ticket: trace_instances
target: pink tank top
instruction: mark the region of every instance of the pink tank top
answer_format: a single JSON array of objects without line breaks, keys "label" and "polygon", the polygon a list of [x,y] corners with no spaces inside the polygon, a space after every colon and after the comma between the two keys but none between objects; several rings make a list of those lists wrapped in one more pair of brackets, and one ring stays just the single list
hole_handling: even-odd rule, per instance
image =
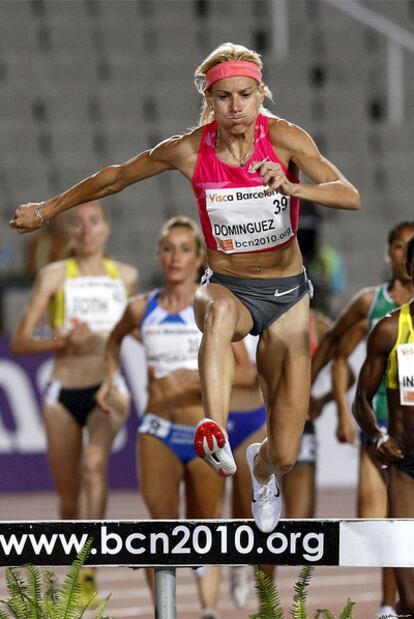
[{"label": "pink tank top", "polygon": [[268,134],[268,117],[259,114],[256,123],[256,138],[255,147],[251,157],[243,166],[235,166],[224,163],[216,156],[215,149],[217,122],[213,121],[203,127],[197,162],[192,181],[194,193],[197,200],[200,220],[207,247],[228,254],[275,250],[289,242],[296,236],[299,214],[299,199],[283,195],[264,186],[260,175],[247,172],[251,161],[269,160],[280,164],[290,182],[298,183],[299,181],[278,158],[274,150]]}]

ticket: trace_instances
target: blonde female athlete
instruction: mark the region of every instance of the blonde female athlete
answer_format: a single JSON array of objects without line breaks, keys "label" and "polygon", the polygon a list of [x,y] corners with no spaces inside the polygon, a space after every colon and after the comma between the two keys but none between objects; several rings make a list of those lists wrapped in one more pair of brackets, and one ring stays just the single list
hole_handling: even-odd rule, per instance
[{"label": "blonde female athlete", "polygon": [[[108,413],[111,409],[108,399],[118,369],[121,342],[126,335],[134,333],[144,344],[148,369],[148,403],[138,431],[138,469],[142,493],[152,519],[177,519],[181,516],[180,485],[183,481],[185,492],[185,516],[191,519],[218,518],[223,488],[223,480],[201,462],[194,450],[193,439],[195,426],[203,417],[200,383],[197,362],[198,350],[202,335],[197,326],[194,315],[193,304],[200,269],[204,259],[204,243],[198,227],[191,218],[178,216],[167,221],[161,229],[158,244],[158,257],[164,280],[163,287],[133,298],[129,303],[124,314],[110,335],[106,350],[106,377],[98,395],[98,402]],[[197,580],[204,619],[214,619],[217,601],[219,570],[216,566],[202,570]],[[146,573],[152,590],[152,571]]]},{"label": "blonde female athlete", "polygon": [[[44,419],[47,433],[49,465],[58,492],[60,517],[64,519],[100,519],[104,517],[107,499],[107,465],[114,439],[127,419],[130,401],[128,392],[120,376],[114,382],[111,394],[111,415],[104,414],[97,405],[96,396],[104,375],[103,353],[108,334],[125,309],[128,297],[136,288],[138,277],[137,268],[105,258],[105,247],[110,231],[110,225],[100,204],[96,202],[81,205],[71,213],[68,228],[72,254],[70,258],[49,264],[41,269],[35,280],[31,297],[12,340],[12,350],[16,354],[54,353],[53,373],[43,396]],[[51,336],[47,338],[37,338],[35,330],[48,309]],[[83,443],[83,428],[87,428],[88,440],[85,447]],[[81,488],[85,504],[82,512],[80,505]]]},{"label": "blonde female athlete", "polygon": [[[200,424],[195,436],[196,451],[221,475],[232,475],[237,470],[225,433],[235,361],[230,342],[242,339],[249,331],[260,335],[257,359],[258,371],[265,388],[268,434],[263,442],[248,449],[248,458],[253,484],[252,510],[258,527],[264,531],[274,530],[280,515],[281,501],[277,478],[291,469],[295,462],[308,409],[310,382],[310,363],[308,333],[308,295],[309,287],[296,237],[300,199],[307,199],[327,207],[357,210],[360,203],[358,191],[333,164],[321,155],[311,137],[302,129],[281,118],[270,116],[263,107],[264,97],[271,95],[262,80],[262,61],[257,53],[243,46],[225,43],[213,51],[196,70],[196,84],[203,97],[200,126],[187,134],[170,138],[121,165],[108,166],[61,194],[44,202],[26,204],[17,208],[10,225],[20,232],[35,230],[45,221],[83,201],[100,198],[117,192],[132,184],[169,170],[179,170],[193,186],[207,248],[208,274],[195,299],[196,320],[203,333],[199,359],[201,387],[206,420]],[[302,183],[298,180],[301,170],[312,182]]]}]

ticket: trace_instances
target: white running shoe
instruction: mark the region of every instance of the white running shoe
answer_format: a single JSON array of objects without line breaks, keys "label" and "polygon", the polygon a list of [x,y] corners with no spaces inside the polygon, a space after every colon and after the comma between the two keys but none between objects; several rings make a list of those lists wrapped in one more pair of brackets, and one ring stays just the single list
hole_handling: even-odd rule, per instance
[{"label": "white running shoe", "polygon": [[206,461],[206,462],[215,472],[224,477],[233,476],[237,469],[227,436],[218,424],[211,419],[203,418],[197,425],[195,429],[194,443],[195,450],[198,456]]},{"label": "white running shoe", "polygon": [[231,566],[230,571],[230,588],[231,596],[236,606],[240,609],[245,607],[249,598],[250,588],[250,580],[251,566],[247,565],[241,566]]},{"label": "white running shoe", "polygon": [[397,613],[396,613],[395,609],[390,606],[386,605],[387,606],[381,606],[378,610],[377,615],[377,619],[379,619],[383,617],[387,617],[394,618],[398,617]]},{"label": "white running shoe", "polygon": [[268,533],[274,530],[278,523],[281,515],[282,503],[280,488],[273,473],[266,484],[261,484],[254,476],[253,472],[254,468],[254,460],[260,449],[261,443],[254,443],[247,447],[246,454],[247,460],[251,475],[252,481],[252,511],[256,525],[263,533]]}]

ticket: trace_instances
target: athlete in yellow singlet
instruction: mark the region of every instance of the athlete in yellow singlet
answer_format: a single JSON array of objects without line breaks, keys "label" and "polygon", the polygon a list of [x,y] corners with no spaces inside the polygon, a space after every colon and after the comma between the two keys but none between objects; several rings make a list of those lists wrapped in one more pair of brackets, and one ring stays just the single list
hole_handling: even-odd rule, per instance
[{"label": "athlete in yellow singlet", "polygon": [[[129,395],[120,377],[111,394],[111,411],[109,415],[98,408],[95,397],[104,374],[103,353],[108,334],[123,312],[128,298],[136,287],[138,275],[137,268],[104,257],[105,247],[110,231],[110,225],[101,206],[96,202],[82,205],[74,210],[68,223],[72,257],[42,267],[36,278],[30,299],[12,340],[12,349],[15,354],[33,354],[49,352],[54,355],[53,373],[43,396],[44,418],[47,434],[49,464],[59,497],[60,517],[64,519],[100,519],[104,517],[107,498],[107,464],[115,437],[126,421],[129,409]],[[49,337],[37,337],[36,328],[47,310],[51,332]],[[88,431],[88,440],[85,446],[83,442],[84,426]],[[80,498],[82,487],[82,509]]]},{"label": "athlete in yellow singlet", "polygon": [[[388,469],[389,518],[414,518],[414,299],[382,318],[375,327],[368,338],[367,356],[360,373],[353,409],[354,415],[361,428],[373,442],[376,456],[379,462]],[[395,575],[400,599],[397,605],[397,612],[405,617],[414,618],[414,568],[395,568]],[[373,398],[384,375],[386,380],[388,404],[388,433],[379,427],[373,408]],[[408,242],[406,263],[407,270],[414,284],[414,237]]]}]

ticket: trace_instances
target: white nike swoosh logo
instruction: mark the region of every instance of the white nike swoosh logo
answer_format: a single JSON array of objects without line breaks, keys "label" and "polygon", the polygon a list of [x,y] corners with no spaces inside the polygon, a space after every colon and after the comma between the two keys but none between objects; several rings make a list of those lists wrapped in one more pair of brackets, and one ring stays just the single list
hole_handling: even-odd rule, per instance
[{"label": "white nike swoosh logo", "polygon": [[289,290],[288,290],[280,292],[279,291],[278,289],[275,290],[274,295],[276,297],[278,297],[283,296],[292,292],[296,290],[301,286],[299,285]]}]

